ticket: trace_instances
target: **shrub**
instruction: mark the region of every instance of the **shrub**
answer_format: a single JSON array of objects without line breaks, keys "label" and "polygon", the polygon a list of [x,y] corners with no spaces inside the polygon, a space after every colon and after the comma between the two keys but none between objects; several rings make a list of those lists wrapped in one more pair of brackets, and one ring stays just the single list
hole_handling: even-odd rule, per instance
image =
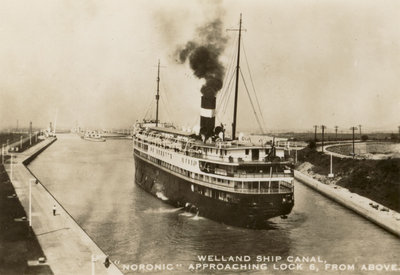
[{"label": "shrub", "polygon": [[316,148],[316,142],[312,140],[311,139],[308,143],[308,147],[313,150],[317,149]]}]

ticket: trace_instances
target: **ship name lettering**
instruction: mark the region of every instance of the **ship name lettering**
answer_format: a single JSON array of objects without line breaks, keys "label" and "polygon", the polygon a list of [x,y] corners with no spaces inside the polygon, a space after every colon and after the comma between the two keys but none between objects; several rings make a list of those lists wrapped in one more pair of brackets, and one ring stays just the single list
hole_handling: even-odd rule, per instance
[{"label": "ship name lettering", "polygon": [[137,271],[163,271],[167,270],[170,271],[174,270],[174,268],[173,264],[123,264],[122,266],[122,270]]}]

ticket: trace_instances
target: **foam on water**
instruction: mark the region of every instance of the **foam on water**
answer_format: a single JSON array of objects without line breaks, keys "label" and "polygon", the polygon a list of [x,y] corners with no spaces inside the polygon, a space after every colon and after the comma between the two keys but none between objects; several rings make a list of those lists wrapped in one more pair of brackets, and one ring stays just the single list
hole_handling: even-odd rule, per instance
[{"label": "foam on water", "polygon": [[190,219],[195,220],[203,220],[204,218],[199,216],[198,213],[199,215],[198,211],[195,216],[192,218]]},{"label": "foam on water", "polygon": [[193,215],[193,214],[188,212],[184,212],[179,214],[181,216],[192,217]]},{"label": "foam on water", "polygon": [[168,200],[168,196],[167,198],[162,192],[158,192],[157,191],[156,196],[162,200],[165,200],[163,201]]},{"label": "foam on water", "polygon": [[155,209],[152,208],[148,209],[147,209],[143,212],[148,214],[150,213],[154,214],[171,213],[176,212],[182,209],[183,208],[159,208]]}]

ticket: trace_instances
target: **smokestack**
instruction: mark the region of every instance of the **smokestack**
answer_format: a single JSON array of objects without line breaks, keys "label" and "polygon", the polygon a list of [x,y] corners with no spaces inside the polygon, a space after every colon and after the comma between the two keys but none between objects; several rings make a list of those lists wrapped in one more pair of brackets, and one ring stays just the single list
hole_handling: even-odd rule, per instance
[{"label": "smokestack", "polygon": [[216,19],[202,26],[197,29],[196,39],[187,42],[185,46],[177,49],[177,62],[182,64],[188,61],[195,76],[200,79],[204,79],[205,81],[201,89],[202,96],[201,101],[200,134],[205,136],[206,139],[214,135],[216,99],[216,95],[223,85],[223,79],[225,71],[224,67],[219,59],[225,48],[228,39],[225,35],[222,22],[218,17]]},{"label": "smokestack", "polygon": [[201,98],[201,106],[200,127],[200,134],[205,136],[206,140],[210,137],[214,135],[215,119],[216,97],[214,96],[208,96],[208,97],[203,95]]},{"label": "smokestack", "polygon": [[50,132],[52,132],[52,122],[50,122],[49,129]]}]

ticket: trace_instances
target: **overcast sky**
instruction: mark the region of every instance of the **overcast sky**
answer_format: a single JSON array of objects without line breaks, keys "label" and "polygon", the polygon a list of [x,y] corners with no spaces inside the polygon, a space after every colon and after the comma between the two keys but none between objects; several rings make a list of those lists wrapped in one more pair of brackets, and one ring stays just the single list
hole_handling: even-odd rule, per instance
[{"label": "overcast sky", "polygon": [[[239,14],[243,13],[243,27],[247,30],[243,35],[243,42],[252,77],[263,115],[266,129],[311,129],[314,124],[324,124],[331,128],[337,124],[342,130],[361,123],[366,128],[396,129],[400,122],[400,27],[400,1],[336,1],[328,0],[280,1],[167,1],[163,0],[95,1],[2,1],[0,15],[0,128],[15,127],[18,118],[20,126],[28,126],[30,120],[37,126],[45,126],[57,116],[57,125],[61,127],[74,127],[77,120],[80,126],[106,128],[127,127],[145,115],[154,97],[156,86],[157,60],[161,59],[161,117],[187,127],[198,125],[200,109],[200,88],[203,82],[195,77],[187,64],[178,64],[174,55],[177,47],[195,38],[198,27],[216,18],[221,18],[225,28],[238,28]],[[238,129],[243,130],[258,129],[244,86],[240,85]],[[221,59],[228,68],[237,33],[227,32],[229,39],[226,49]],[[217,123],[223,122],[230,128],[232,112],[229,108],[225,114],[218,116]],[[242,53],[242,70],[250,89],[251,85],[244,53]]]}]

